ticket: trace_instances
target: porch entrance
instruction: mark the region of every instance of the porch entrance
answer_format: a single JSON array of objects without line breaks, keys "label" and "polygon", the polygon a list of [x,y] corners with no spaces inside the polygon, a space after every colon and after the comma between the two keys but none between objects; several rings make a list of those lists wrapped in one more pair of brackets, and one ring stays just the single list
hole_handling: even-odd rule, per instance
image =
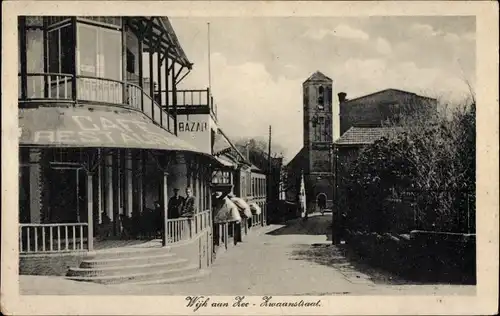
[{"label": "porch entrance", "polygon": [[60,166],[52,165],[45,171],[46,191],[43,193],[48,196],[43,199],[48,203],[44,209],[42,222],[47,223],[78,223],[87,222],[87,215],[85,203],[86,197],[86,182],[85,171],[79,166]]}]

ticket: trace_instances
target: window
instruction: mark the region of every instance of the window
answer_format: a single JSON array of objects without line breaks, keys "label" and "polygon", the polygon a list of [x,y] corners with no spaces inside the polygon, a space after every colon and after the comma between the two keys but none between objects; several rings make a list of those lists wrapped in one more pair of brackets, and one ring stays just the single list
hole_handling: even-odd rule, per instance
[{"label": "window", "polygon": [[[78,37],[78,43],[79,41],[78,49],[79,75],[88,76],[98,76],[97,65],[98,61],[97,44],[97,28],[91,27],[84,27],[79,24]],[[86,43],[85,47],[83,44]]]},{"label": "window", "polygon": [[[79,76],[96,77],[95,78],[78,78],[78,99],[118,104],[123,103],[123,87],[121,83],[116,81],[122,81],[122,56],[121,33],[120,31],[87,25],[80,23],[78,25],[77,68]],[[96,79],[98,78],[111,79],[111,80]]]},{"label": "window", "polygon": [[318,91],[318,98],[317,103],[318,101],[318,107],[319,109],[323,109],[324,107],[324,90],[323,86],[319,86]]},{"label": "window", "polygon": [[128,73],[135,73],[135,56],[128,48],[126,52],[127,54],[127,62],[126,69]]},{"label": "window", "polygon": [[130,81],[136,84],[139,84],[138,76],[139,72],[139,42],[138,38],[136,34],[130,30],[127,30],[126,35],[127,60],[126,70],[127,72],[127,81]]},{"label": "window", "polygon": [[26,46],[27,56],[27,73],[40,73],[44,72],[44,68],[43,64],[44,62],[43,53],[44,55],[43,46],[43,31],[38,29],[26,29]]},{"label": "window", "polygon": [[73,57],[73,51],[74,45],[72,28],[70,24],[50,31],[48,33],[49,67],[49,72],[54,73],[60,73],[71,74],[74,68]]},{"label": "window", "polygon": [[78,24],[78,49],[79,75],[88,76],[118,80],[121,80],[122,75],[121,70],[122,61],[121,56],[121,32],[82,24]]}]

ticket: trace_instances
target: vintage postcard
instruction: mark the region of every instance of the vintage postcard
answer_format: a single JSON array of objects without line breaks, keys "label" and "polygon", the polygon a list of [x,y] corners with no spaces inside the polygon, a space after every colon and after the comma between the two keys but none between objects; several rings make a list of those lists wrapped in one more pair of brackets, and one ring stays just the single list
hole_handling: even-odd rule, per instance
[{"label": "vintage postcard", "polygon": [[382,2],[72,1],[8,1],[3,4],[2,27],[2,259],[1,309],[5,315],[298,315],[495,314],[498,303],[498,5],[493,2]]}]

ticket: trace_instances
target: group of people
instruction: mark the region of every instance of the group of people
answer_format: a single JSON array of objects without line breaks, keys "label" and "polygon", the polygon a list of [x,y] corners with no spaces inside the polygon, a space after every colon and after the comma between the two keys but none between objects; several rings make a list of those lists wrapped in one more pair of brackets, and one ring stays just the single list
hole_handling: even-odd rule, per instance
[{"label": "group of people", "polygon": [[[186,197],[179,195],[179,189],[174,187],[173,191],[174,195],[169,199],[168,204],[168,218],[173,219],[183,217],[189,218],[194,216],[198,211],[196,203],[196,199],[192,192],[191,188],[187,187],[185,190]],[[155,204],[155,209],[157,214],[163,216],[163,206],[158,200]]]}]

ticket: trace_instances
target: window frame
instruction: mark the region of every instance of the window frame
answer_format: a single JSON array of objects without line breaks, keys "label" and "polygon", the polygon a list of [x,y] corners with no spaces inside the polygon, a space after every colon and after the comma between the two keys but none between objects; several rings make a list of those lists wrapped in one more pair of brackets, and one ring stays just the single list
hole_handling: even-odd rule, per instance
[{"label": "window frame", "polygon": [[[61,29],[68,27],[72,33],[74,30],[70,29],[74,26],[70,23],[66,23],[47,29],[47,68],[49,73],[55,73],[71,75],[74,71],[73,68],[77,65],[71,65],[70,71],[64,72],[62,68],[62,64],[63,64],[61,56],[62,49],[61,40]],[[58,43],[57,52],[58,68],[56,72],[54,72],[50,69],[51,65],[51,52],[50,47],[51,49],[50,32],[57,32],[57,45]],[[66,44],[70,47],[69,52],[70,57],[76,53],[74,37],[70,44]]]},{"label": "window frame", "polygon": [[325,100],[324,95],[325,89],[321,84],[318,88],[317,93],[318,93],[317,100],[318,109],[323,110],[324,110],[325,106],[324,102]]},{"label": "window frame", "polygon": [[[78,20],[77,25],[77,43],[75,51],[76,57],[76,72],[77,76],[92,77],[112,80],[113,81],[124,81],[123,66],[122,53],[119,54],[116,59],[119,65],[118,70],[118,79],[106,74],[104,65],[107,63],[105,57],[103,65],[100,64],[100,55],[105,55],[101,53],[106,50],[106,45],[102,44],[102,34],[105,32],[116,35],[119,40],[119,44],[118,46],[121,53],[123,43],[122,42],[122,36],[120,28],[109,27],[105,27],[99,24],[87,23],[82,22],[82,20]],[[81,56],[82,50],[80,50],[82,37],[80,34],[80,28],[85,28],[92,29],[96,31],[95,45],[96,49],[95,60],[95,68],[94,75],[81,75]]]}]

